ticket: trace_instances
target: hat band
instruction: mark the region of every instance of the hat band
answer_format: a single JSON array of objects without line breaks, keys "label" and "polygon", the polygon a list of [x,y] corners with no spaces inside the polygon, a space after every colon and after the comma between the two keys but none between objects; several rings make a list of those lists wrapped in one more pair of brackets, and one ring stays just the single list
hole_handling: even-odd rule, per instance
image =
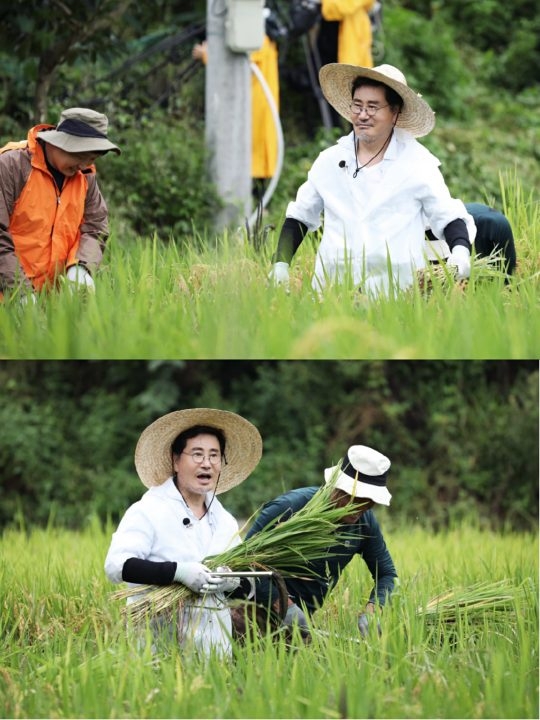
[{"label": "hat band", "polygon": [[71,135],[82,137],[107,139],[106,135],[100,132],[83,121],[72,119],[66,119],[57,126],[56,130]]},{"label": "hat band", "polygon": [[341,469],[343,473],[355,480],[359,480],[365,483],[381,487],[386,486],[386,481],[388,473],[386,472],[379,476],[369,476],[355,470],[347,455],[342,462]]}]

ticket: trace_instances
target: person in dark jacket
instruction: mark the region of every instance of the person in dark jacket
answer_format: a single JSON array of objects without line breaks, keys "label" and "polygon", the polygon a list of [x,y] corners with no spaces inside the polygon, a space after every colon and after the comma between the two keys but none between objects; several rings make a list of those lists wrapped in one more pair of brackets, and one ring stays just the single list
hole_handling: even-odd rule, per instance
[{"label": "person in dark jacket", "polygon": [[[373,622],[372,618],[385,604],[391,595],[397,575],[393,561],[372,508],[374,504],[389,505],[391,496],[385,484],[391,463],[386,456],[371,448],[361,445],[350,446],[341,464],[326,469],[324,473],[325,483],[334,483],[332,494],[337,507],[352,503],[353,509],[342,521],[336,535],[336,545],[329,549],[328,558],[309,564],[309,569],[316,572],[318,578],[292,577],[284,578],[289,598],[289,606],[283,623],[291,628],[296,623],[304,635],[309,633],[306,615],[310,615],[322,606],[329,593],[339,580],[343,570],[357,554],[366,563],[374,583],[366,604],[358,615],[358,626],[362,637],[367,637],[373,625],[381,632],[379,621]],[[250,538],[278,517],[283,521],[306,505],[320,488],[315,486],[294,489],[272,500],[265,505],[249,530],[246,537]],[[277,602],[277,589],[269,581],[259,580],[257,584],[256,602],[266,607]]]}]

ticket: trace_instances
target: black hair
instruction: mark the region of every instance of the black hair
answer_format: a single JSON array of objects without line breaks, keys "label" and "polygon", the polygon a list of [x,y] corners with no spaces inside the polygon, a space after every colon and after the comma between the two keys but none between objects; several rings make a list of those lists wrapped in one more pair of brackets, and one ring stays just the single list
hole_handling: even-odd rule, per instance
[{"label": "black hair", "polygon": [[218,440],[220,445],[221,456],[225,454],[225,450],[226,440],[225,435],[221,429],[209,426],[201,425],[195,425],[180,433],[173,441],[171,445],[171,452],[174,457],[181,454],[185,448],[188,440],[202,434],[207,434],[215,436]]},{"label": "black hair", "polygon": [[357,89],[365,85],[375,87],[383,87],[385,94],[386,102],[395,110],[401,111],[403,107],[404,103],[403,99],[395,90],[384,83],[374,79],[361,76],[355,78],[352,84],[351,91],[351,98],[354,98],[354,94]]}]

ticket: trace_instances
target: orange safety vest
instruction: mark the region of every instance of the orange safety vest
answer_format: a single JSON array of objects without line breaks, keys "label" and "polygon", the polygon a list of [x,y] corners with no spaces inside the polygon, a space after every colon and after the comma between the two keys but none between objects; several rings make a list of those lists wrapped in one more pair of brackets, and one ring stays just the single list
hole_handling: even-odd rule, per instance
[{"label": "orange safety vest", "polygon": [[[28,179],[15,204],[10,218],[9,231],[13,240],[15,252],[25,274],[30,280],[35,290],[39,290],[44,284],[54,282],[55,278],[65,267],[77,263],[76,256],[80,239],[80,227],[83,220],[87,190],[87,181],[84,174],[79,171],[76,175],[65,179],[61,193],[47,167],[42,147],[37,141],[36,134],[51,125],[37,125],[28,132],[28,140],[21,143],[8,143],[1,151],[27,146],[32,155],[31,169]],[[95,172],[94,165],[88,170]]]}]

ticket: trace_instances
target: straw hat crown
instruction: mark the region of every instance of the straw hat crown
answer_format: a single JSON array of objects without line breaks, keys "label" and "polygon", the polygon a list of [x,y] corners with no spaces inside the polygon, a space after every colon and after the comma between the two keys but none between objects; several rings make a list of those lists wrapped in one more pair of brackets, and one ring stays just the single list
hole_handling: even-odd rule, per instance
[{"label": "straw hat crown", "polygon": [[408,130],[415,137],[425,136],[432,130],[435,124],[435,114],[426,101],[409,87],[403,73],[397,68],[386,63],[373,68],[369,68],[339,63],[330,63],[322,67],[319,74],[321,88],[326,99],[339,114],[350,122],[351,118],[350,106],[352,99],[352,87],[354,80],[358,77],[370,78],[386,85],[399,94],[403,101],[403,106],[395,126]]},{"label": "straw hat crown", "polygon": [[171,445],[179,434],[195,426],[202,425],[222,430],[226,440],[225,451],[226,464],[223,464],[215,494],[220,494],[243,482],[256,467],[262,455],[262,439],[256,427],[243,417],[232,412],[209,408],[193,408],[172,412],[154,421],[142,432],[135,450],[135,465],[139,477],[145,486],[150,487],[163,484],[172,474],[172,464]]}]

